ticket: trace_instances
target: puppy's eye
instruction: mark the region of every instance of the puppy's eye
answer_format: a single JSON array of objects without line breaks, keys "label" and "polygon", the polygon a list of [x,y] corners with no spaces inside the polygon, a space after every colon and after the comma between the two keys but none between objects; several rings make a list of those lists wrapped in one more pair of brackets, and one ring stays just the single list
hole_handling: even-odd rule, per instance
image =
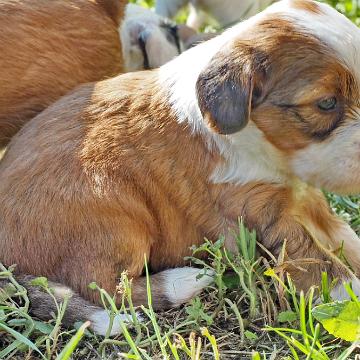
[{"label": "puppy's eye", "polygon": [[319,101],[317,104],[318,108],[323,111],[330,111],[335,109],[337,105],[337,101],[336,97],[330,97],[332,98],[327,98]]}]

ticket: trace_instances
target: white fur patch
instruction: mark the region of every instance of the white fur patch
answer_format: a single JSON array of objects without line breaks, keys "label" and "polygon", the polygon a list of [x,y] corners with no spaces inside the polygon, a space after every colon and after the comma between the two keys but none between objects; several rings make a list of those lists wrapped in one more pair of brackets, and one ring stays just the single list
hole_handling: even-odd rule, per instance
[{"label": "white fur patch", "polygon": [[70,298],[73,294],[73,291],[69,288],[65,286],[59,285],[55,285],[57,286],[53,286],[52,289],[54,293],[54,296],[63,299],[66,297]]},{"label": "white fur patch", "polygon": [[356,122],[353,126],[349,126],[343,129],[338,133],[330,138],[331,141],[325,141],[313,144],[301,150],[297,151],[292,161],[293,172],[300,178],[318,188],[324,188],[333,192],[351,194],[356,194],[360,192],[360,179],[358,174],[360,173],[360,122]]},{"label": "white fur patch", "polygon": [[[339,282],[334,288],[331,292],[331,296],[333,300],[339,300],[337,301],[346,300],[350,298],[344,287],[344,283]],[[346,280],[344,281],[346,282],[350,282],[352,285],[352,289],[356,296],[360,297],[360,280],[354,276],[353,277]]]},{"label": "white fur patch", "polygon": [[[109,313],[105,310],[98,310],[92,314],[89,320],[91,321],[91,327],[94,332],[99,335],[105,336],[108,330],[110,323]],[[119,321],[126,323],[131,323],[132,321],[130,315],[121,314],[117,314],[114,319],[112,328],[110,334],[112,336],[122,333],[122,329]],[[137,314],[138,321],[141,321],[141,316]]]},{"label": "white fur patch", "polygon": [[184,267],[182,268],[178,268],[166,270],[162,272],[164,279],[164,293],[169,301],[175,306],[182,304],[187,302],[201,292],[202,290],[213,282],[213,277],[214,273],[207,270],[205,274],[204,270],[190,267]]},{"label": "white fur patch", "polygon": [[223,183],[244,184],[253,181],[264,181],[276,183],[283,183],[289,178],[286,167],[286,163],[281,154],[273,145],[264,139],[263,133],[250,121],[248,125],[241,131],[232,135],[224,136],[215,136],[214,140],[221,154],[226,161],[217,167],[211,177],[212,182],[217,183]]}]

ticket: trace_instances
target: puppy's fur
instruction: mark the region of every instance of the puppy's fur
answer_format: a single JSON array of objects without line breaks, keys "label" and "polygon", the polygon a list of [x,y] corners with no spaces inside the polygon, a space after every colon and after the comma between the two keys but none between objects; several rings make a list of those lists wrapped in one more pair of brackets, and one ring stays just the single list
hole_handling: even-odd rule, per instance
[{"label": "puppy's fur", "polygon": [[[291,275],[300,291],[320,282],[322,270],[340,281],[331,294],[338,299],[344,298],[341,281],[352,281],[355,293],[360,293],[360,281],[335,255],[344,240],[343,252],[356,274],[360,273],[359,237],[331,212],[319,187],[346,194],[360,192],[360,172],[359,71],[360,29],[327,5],[310,1],[291,0],[279,2],[264,12],[217,37],[186,52],[158,70],[123,75],[110,80],[86,85],[57,102],[27,124],[13,140],[0,166],[0,235],[1,261],[8,265],[16,263],[19,273],[46,276],[69,287],[86,299],[96,302],[97,296],[86,287],[92,280],[113,293],[120,273],[125,269],[133,279],[133,298],[136,305],[145,301],[145,281],[142,276],[145,254],[152,272],[153,303],[157,309],[185,302],[211,280],[206,276],[197,281],[198,269],[181,268],[191,245],[200,245],[205,237],[215,240],[224,233],[228,249],[235,249],[233,233],[241,216],[249,228],[256,230],[259,241],[277,256],[286,240],[285,268]],[[77,319],[91,318],[96,331],[103,333],[104,313],[85,305],[77,306],[79,298],[75,296]],[[320,109],[332,102],[322,100],[334,98],[337,105],[329,110]],[[34,309],[39,308],[38,296],[30,289]],[[70,289],[55,285],[59,297]],[[47,317],[43,308],[38,314]]]},{"label": "puppy's fur", "polygon": [[118,29],[127,0],[35,0],[0,0],[0,142],[0,147],[5,145],[21,126],[71,89],[82,83],[99,80],[116,75],[123,71],[121,47],[119,39]]},{"label": "puppy's fur", "polygon": [[190,5],[190,12],[187,24],[195,29],[199,29],[204,23],[207,17],[205,14],[212,16],[217,21],[221,27],[227,27],[252,16],[262,10],[267,6],[274,1],[270,0],[200,0],[156,0],[156,12],[163,16],[171,18],[178,12],[180,8],[188,4]]},{"label": "puppy's fur", "polygon": [[177,25],[171,21],[163,17],[156,14],[150,10],[134,4],[128,4],[126,8],[125,18],[120,29],[120,33],[123,50],[125,71],[137,71],[145,68],[150,69],[157,68],[171,60],[184,50],[188,39],[196,34],[196,31],[185,25]]}]

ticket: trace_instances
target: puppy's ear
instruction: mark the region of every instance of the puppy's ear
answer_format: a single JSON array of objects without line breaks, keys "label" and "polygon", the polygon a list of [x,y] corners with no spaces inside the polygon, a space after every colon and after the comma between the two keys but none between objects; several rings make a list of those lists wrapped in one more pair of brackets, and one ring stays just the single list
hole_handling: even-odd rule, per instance
[{"label": "puppy's ear", "polygon": [[259,102],[263,95],[263,84],[265,80],[266,72],[266,57],[262,54],[257,53],[250,45],[238,45],[219,52],[210,62],[207,67],[203,70],[199,76],[196,84],[196,88],[199,106],[204,119],[215,132],[226,135],[236,133],[245,127],[249,120],[252,108]]}]

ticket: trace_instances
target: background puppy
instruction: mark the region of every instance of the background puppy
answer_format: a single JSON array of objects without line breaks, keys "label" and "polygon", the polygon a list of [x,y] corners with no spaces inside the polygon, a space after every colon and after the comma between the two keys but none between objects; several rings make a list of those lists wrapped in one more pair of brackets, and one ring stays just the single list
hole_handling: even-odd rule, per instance
[{"label": "background puppy", "polygon": [[[284,266],[300,291],[320,282],[322,271],[327,271],[330,278],[340,280],[330,293],[334,299],[345,299],[342,281],[352,281],[355,293],[360,294],[360,281],[333,253],[340,248],[356,274],[360,274],[359,238],[348,225],[331,213],[319,187],[344,194],[360,193],[360,170],[359,73],[360,29],[329,6],[317,2],[292,0],[273,5],[267,11],[184,53],[160,69],[124,75],[105,81],[84,85],[48,108],[27,124],[12,141],[0,165],[0,261],[7,265],[16,263],[19,273],[45,276],[64,285],[54,285],[57,298],[74,290],[89,301],[98,302],[97,296],[87,286],[91,281],[113,294],[120,273],[126,269],[133,280],[133,300],[136,305],[146,302],[146,280],[143,276],[144,253],[152,270],[153,306],[158,309],[175,306],[188,300],[211,281],[207,276],[197,280],[200,270],[183,266],[191,245],[201,245],[205,236],[212,241],[225,234],[228,249],[234,249],[234,235],[240,215],[249,228],[256,230],[257,239],[277,257],[286,243]],[[91,319],[95,330],[104,334],[108,324],[107,314],[76,296],[69,303],[67,321]],[[49,316],[47,305],[30,286],[29,294],[38,317]],[[26,278],[20,276],[22,283],[27,284]]]},{"label": "background puppy", "polygon": [[118,28],[123,16],[126,0],[51,0],[20,0],[16,1],[6,0],[0,0],[0,147],[4,146],[22,125],[64,94],[79,84],[113,76],[123,71],[123,62],[118,32]]},{"label": "background puppy", "polygon": [[133,71],[156,68],[166,63],[178,55],[185,49],[188,39],[197,33],[193,29],[185,25],[177,25],[171,21],[163,17],[156,14],[150,10],[134,4],[129,4],[126,8],[126,13],[125,18],[120,30],[121,38],[123,48],[125,71]]},{"label": "background puppy", "polygon": [[221,1],[217,0],[156,0],[156,12],[161,15],[166,17],[171,18],[178,12],[180,8],[190,3],[190,12],[187,24],[195,29],[199,29],[204,24],[207,19],[206,14],[212,16],[217,21],[221,28],[228,27],[235,24],[235,23],[248,18],[256,14],[274,1],[272,0],[225,0]]}]

